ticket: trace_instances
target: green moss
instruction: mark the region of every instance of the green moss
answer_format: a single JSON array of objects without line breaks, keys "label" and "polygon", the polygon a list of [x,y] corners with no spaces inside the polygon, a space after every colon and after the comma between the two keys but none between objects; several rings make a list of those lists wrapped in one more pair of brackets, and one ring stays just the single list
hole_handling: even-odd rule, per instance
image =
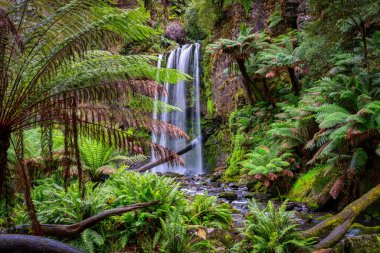
[{"label": "green moss", "polygon": [[206,141],[204,146],[203,155],[205,166],[210,170],[214,169],[217,165],[220,158],[227,155],[231,149],[231,135],[227,126],[224,124],[213,119],[202,119],[202,128],[205,134],[209,136]]},{"label": "green moss", "polygon": [[[202,61],[203,73],[204,92],[201,92],[205,95],[204,96],[202,100],[206,102],[207,108],[207,115],[209,118],[214,116],[216,112],[215,106],[214,102],[212,98],[212,84],[213,86],[212,79],[212,72],[213,66],[210,54],[205,53]],[[205,47],[207,44],[207,42],[204,43],[203,51],[205,51]]]},{"label": "green moss", "polygon": [[359,234],[361,235],[368,234],[380,234],[380,226],[368,227],[358,223],[354,223],[350,228],[351,229],[358,229],[360,230]]},{"label": "green moss", "polygon": [[323,221],[334,216],[333,214],[329,213],[327,214],[326,214],[320,217],[316,218],[316,220],[321,221]]},{"label": "green moss", "polygon": [[238,133],[238,134],[234,136],[233,147],[232,153],[229,160],[229,165],[227,170],[226,171],[226,176],[229,177],[235,176],[240,174],[240,171],[241,167],[239,164],[242,160],[246,152],[245,151],[242,146],[246,138],[244,134]]},{"label": "green moss", "polygon": [[325,171],[325,167],[320,166],[308,171],[306,174],[305,174],[300,177],[293,186],[289,193],[288,192],[287,198],[292,201],[303,202],[307,204],[310,208],[314,209],[318,208],[316,200],[315,188],[317,188],[318,184],[317,180],[320,175]]}]

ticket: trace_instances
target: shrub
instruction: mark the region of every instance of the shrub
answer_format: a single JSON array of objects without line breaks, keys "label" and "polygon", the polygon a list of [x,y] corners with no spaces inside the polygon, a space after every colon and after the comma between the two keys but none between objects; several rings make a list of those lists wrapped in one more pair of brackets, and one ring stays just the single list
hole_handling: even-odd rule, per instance
[{"label": "shrub", "polygon": [[246,237],[240,244],[235,246],[235,249],[239,248],[248,248],[251,247],[252,251],[250,252],[271,253],[278,253],[295,252],[296,249],[307,249],[313,243],[314,239],[303,239],[299,238],[296,228],[297,226],[293,218],[295,213],[286,211],[286,201],[277,209],[270,200],[265,208],[261,209],[255,201],[250,203],[250,215],[247,220],[244,229],[244,233]]},{"label": "shrub", "polygon": [[203,195],[196,195],[187,212],[189,217],[189,223],[193,224],[200,225],[207,227],[211,227],[223,229],[227,229],[231,224],[233,220],[231,214],[231,210],[227,203],[219,204],[217,202],[217,196],[208,196],[207,192]]}]

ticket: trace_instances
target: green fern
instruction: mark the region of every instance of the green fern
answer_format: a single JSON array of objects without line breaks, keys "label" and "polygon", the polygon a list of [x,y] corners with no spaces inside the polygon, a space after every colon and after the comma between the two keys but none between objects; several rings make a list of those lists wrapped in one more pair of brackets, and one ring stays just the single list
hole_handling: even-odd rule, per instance
[{"label": "green fern", "polygon": [[293,252],[297,249],[309,249],[314,242],[314,239],[300,239],[297,230],[297,225],[294,219],[294,212],[286,212],[286,201],[277,209],[270,200],[265,208],[260,208],[254,200],[249,206],[251,216],[248,216],[244,230],[244,234],[246,238],[243,243],[248,243],[252,245],[253,251],[251,252],[276,253],[288,253]]},{"label": "green fern", "polygon": [[255,148],[252,152],[247,154],[246,157],[247,159],[241,162],[243,168],[249,175],[253,175],[260,174],[267,175],[270,173],[275,173],[280,172],[289,167],[290,163],[285,160],[292,156],[290,152],[286,152],[278,156],[280,150],[272,148],[273,149],[263,146]]},{"label": "green fern", "polygon": [[187,210],[189,222],[191,224],[201,225],[206,227],[210,227],[223,229],[227,229],[232,223],[233,219],[232,219],[230,207],[226,204],[217,204],[217,197],[208,195],[208,192],[204,193],[204,194],[195,196],[193,201]]}]

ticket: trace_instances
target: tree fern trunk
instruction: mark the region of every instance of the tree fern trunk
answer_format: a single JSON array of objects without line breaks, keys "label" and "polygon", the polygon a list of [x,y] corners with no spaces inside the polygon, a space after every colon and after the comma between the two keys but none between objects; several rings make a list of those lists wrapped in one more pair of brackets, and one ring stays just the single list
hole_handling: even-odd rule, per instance
[{"label": "tree fern trunk", "polygon": [[10,145],[10,132],[5,129],[0,129],[0,197],[3,197],[5,183],[6,179],[7,167],[8,160],[7,155],[7,150],[9,149]]},{"label": "tree fern trunk", "polygon": [[295,71],[293,67],[288,67],[288,70],[289,76],[291,80],[292,85],[292,89],[295,95],[298,96],[300,95],[300,85],[297,77],[296,76]]},{"label": "tree fern trunk", "polygon": [[238,65],[240,71],[244,79],[244,83],[248,94],[249,103],[252,104],[253,104],[253,95],[256,97],[257,101],[264,101],[265,99],[260,90],[255,84],[253,80],[252,80],[247,72],[246,67],[244,61],[244,59],[238,58],[237,57],[236,61]]}]

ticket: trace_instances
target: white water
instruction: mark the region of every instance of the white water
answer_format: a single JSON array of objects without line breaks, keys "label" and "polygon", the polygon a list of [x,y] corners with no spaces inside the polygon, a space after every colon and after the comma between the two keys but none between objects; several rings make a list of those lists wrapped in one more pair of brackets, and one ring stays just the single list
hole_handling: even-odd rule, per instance
[{"label": "white water", "polygon": [[[166,63],[166,67],[179,70],[184,73],[188,74],[193,77],[193,80],[187,81],[182,81],[174,85],[165,84],[169,96],[156,97],[164,102],[175,106],[183,110],[164,113],[158,113],[158,106],[156,102],[153,118],[176,125],[183,130],[190,136],[191,140],[201,136],[200,115],[200,77],[199,60],[200,44],[194,44],[192,45],[186,45],[171,52],[168,57]],[[152,169],[152,172],[173,172],[183,174],[192,175],[203,174],[202,147],[200,142],[195,148],[182,156],[185,162],[185,166],[170,166],[167,164],[160,165]],[[169,139],[165,134],[153,134],[152,141],[170,149],[174,151],[178,151],[186,147],[188,141],[184,139]],[[161,67],[164,56],[159,56],[158,67]],[[158,160],[152,151],[152,161]]]}]

